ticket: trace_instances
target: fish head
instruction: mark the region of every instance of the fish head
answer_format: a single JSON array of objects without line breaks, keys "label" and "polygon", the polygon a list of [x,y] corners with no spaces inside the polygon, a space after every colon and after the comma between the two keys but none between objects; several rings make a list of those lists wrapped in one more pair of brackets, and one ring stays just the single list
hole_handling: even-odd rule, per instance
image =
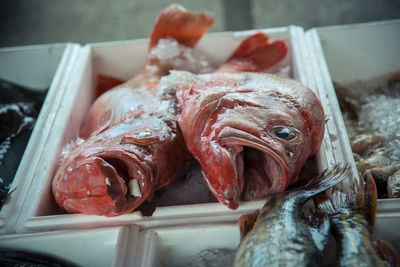
[{"label": "fish head", "polygon": [[270,101],[272,105],[263,107],[261,112],[259,106],[245,106],[231,110],[227,110],[224,114],[224,124],[213,138],[220,147],[220,150],[226,150],[222,155],[230,158],[229,162],[236,162],[231,167],[236,169],[236,173],[238,177],[241,194],[241,198],[248,200],[263,198],[269,194],[284,191],[296,176],[308,157],[303,155],[310,155],[311,151],[311,136],[306,129],[304,122],[299,115],[297,111],[287,108],[286,105],[278,101]]},{"label": "fish head", "polygon": [[111,126],[100,133],[96,133],[92,135],[63,157],[53,180],[53,193],[58,204],[70,213],[81,213],[111,216],[119,215],[131,211],[136,208],[147,199],[151,198],[159,182],[152,167],[152,161],[167,161],[158,157],[155,148],[173,133],[169,132],[167,125],[151,120],[133,120],[125,119]]},{"label": "fish head", "polygon": [[183,109],[179,122],[189,149],[202,166],[202,170],[210,189],[219,201],[231,208],[237,208],[240,199],[250,200],[264,198],[270,194],[284,191],[288,186],[296,180],[300,170],[311,155],[315,154],[321,144],[325,125],[325,120],[322,107],[317,97],[311,90],[296,82],[269,75],[250,73],[217,73],[201,77],[207,81],[201,81],[197,84],[193,83],[186,94],[178,91],[178,95],[185,97]]}]

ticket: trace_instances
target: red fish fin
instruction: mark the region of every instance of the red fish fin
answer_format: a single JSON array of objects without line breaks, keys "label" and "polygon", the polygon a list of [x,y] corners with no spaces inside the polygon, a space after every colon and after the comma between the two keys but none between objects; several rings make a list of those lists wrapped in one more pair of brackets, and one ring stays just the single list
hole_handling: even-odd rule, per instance
[{"label": "red fish fin", "polygon": [[372,242],[372,245],[375,251],[378,256],[385,264],[385,266],[391,266],[395,267],[396,266],[400,266],[400,261],[398,256],[394,248],[387,242],[383,240],[376,240]]},{"label": "red fish fin", "polygon": [[347,190],[343,190],[340,186],[336,186],[332,189],[331,196],[327,200],[322,199],[321,196],[314,197],[314,200],[320,209],[324,210],[328,214],[332,214],[349,211],[357,212],[363,215],[369,225],[369,230],[371,230],[374,223],[377,204],[377,189],[373,178],[371,174],[367,172],[364,177],[352,180],[351,187]]},{"label": "red fish fin", "polygon": [[212,25],[214,21],[214,17],[213,17],[201,12],[192,12],[188,11],[181,6],[176,4],[174,4],[167,7],[161,11],[156,21],[151,34],[149,49],[150,50],[157,44],[160,39],[170,37],[176,39],[180,43],[189,47],[194,47],[203,35]]},{"label": "red fish fin", "polygon": [[255,223],[260,213],[260,210],[257,210],[253,213],[244,215],[239,218],[238,225],[240,233],[240,243],[245,238],[249,231],[250,232],[252,230]]},{"label": "red fish fin", "polygon": [[230,60],[234,58],[244,58],[249,56],[257,50],[268,45],[269,37],[261,32],[258,32],[246,38],[233,53],[229,59],[227,60]]},{"label": "red fish fin", "polygon": [[217,71],[228,71],[232,72],[253,71],[259,71],[267,69],[273,66],[283,59],[286,55],[288,49],[284,41],[278,40],[272,43],[268,43],[268,37],[262,33],[258,32],[250,36],[244,40],[234,52],[230,58],[222,65],[220,67]]},{"label": "red fish fin", "polygon": [[97,83],[95,91],[95,98],[97,98],[105,92],[125,82],[117,78],[112,77],[107,75],[99,74],[97,77]]}]

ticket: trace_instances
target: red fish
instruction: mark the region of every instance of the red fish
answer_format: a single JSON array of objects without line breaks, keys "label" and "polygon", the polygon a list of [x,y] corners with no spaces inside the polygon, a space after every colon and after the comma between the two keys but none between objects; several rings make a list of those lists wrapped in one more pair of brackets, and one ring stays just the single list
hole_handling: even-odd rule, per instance
[{"label": "red fish", "polygon": [[298,82],[273,75],[259,72],[272,66],[285,57],[288,49],[283,41],[268,42],[268,37],[260,33],[256,33],[245,40],[225,63],[213,74],[192,75],[188,73],[175,72],[170,75],[182,76],[180,80],[185,81],[177,91],[177,98],[182,107],[182,112],[178,119],[187,147],[200,164],[202,168],[203,175],[210,189],[218,200],[232,209],[237,208],[241,199],[249,200],[262,198],[271,193],[283,191],[298,178],[299,173],[308,158],[317,152],[324,136],[325,118],[323,109],[317,96],[308,88]]},{"label": "red fish", "polygon": [[[91,107],[79,135],[84,140],[62,158],[53,180],[53,193],[58,205],[70,213],[79,213],[114,216],[132,211],[144,201],[152,198],[154,191],[167,185],[183,172],[191,157],[187,151],[176,118],[178,111],[174,92],[158,86],[159,79],[168,73],[172,66],[165,64],[149,53],[144,68],[130,80],[102,94]],[[188,12],[176,4],[161,10],[152,32],[149,47],[150,53],[161,38],[173,38],[182,45],[193,48],[215,19],[203,13]]]}]

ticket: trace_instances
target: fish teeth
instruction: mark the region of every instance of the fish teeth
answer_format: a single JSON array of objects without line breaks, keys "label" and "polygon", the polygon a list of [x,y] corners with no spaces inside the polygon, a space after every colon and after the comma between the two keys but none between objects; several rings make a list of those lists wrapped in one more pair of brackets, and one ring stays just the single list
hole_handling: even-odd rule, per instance
[{"label": "fish teeth", "polygon": [[142,196],[138,182],[136,179],[131,179],[128,184],[129,188],[129,191],[132,196],[138,197],[142,197]]}]

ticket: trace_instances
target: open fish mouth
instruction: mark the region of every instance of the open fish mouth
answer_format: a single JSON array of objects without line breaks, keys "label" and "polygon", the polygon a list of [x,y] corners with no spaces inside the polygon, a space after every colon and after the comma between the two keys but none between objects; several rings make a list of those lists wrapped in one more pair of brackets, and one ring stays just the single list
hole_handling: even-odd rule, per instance
[{"label": "open fish mouth", "polygon": [[78,160],[79,164],[75,166],[67,167],[62,178],[58,179],[58,188],[69,187],[61,191],[67,196],[61,196],[58,200],[64,199],[63,206],[67,211],[72,212],[85,210],[90,214],[113,216],[121,214],[134,209],[140,205],[151,194],[151,177],[150,173],[140,162],[138,158],[134,155],[125,151],[113,150],[106,151],[91,156],[83,160]]},{"label": "open fish mouth", "polygon": [[234,161],[236,164],[237,181],[239,184],[241,200],[251,200],[263,198],[272,193],[282,192],[290,184],[290,174],[288,165],[280,153],[273,149],[271,145],[264,140],[247,132],[240,130],[227,127],[220,132],[219,137],[220,145],[232,147],[231,151],[236,151],[236,153],[231,153],[232,157],[236,157]]}]

